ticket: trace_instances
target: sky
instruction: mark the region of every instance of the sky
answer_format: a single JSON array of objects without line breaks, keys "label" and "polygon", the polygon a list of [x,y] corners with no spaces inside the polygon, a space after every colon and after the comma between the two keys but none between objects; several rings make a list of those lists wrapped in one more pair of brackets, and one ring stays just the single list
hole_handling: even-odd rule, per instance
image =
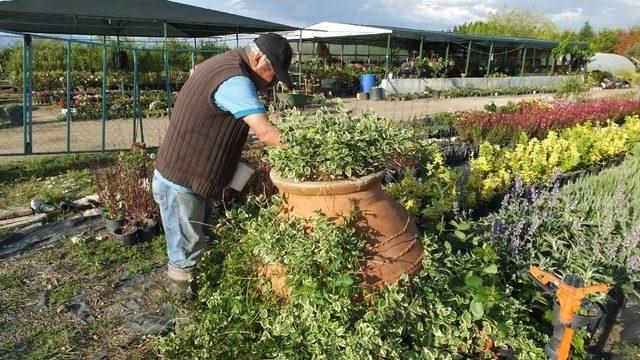
[{"label": "sky", "polygon": [[562,29],[579,29],[587,19],[596,30],[605,27],[622,28],[640,25],[640,0],[541,0],[529,1],[505,0],[326,0],[173,0],[179,2],[256,18],[297,26],[306,26],[322,21],[330,21],[363,24],[396,26],[432,30],[450,30],[455,25],[484,19],[491,12],[507,7],[517,7],[537,10],[545,14]]}]

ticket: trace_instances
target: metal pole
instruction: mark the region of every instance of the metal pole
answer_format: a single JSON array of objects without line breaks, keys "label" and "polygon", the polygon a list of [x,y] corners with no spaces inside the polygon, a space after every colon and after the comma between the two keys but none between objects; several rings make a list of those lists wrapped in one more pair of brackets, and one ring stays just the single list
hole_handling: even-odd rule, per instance
[{"label": "metal pole", "polygon": [[389,74],[390,56],[391,36],[391,34],[388,34],[387,41],[386,59],[385,68],[385,78],[387,79],[389,78]]},{"label": "metal pole", "polygon": [[107,91],[108,81],[107,77],[108,71],[108,66],[107,59],[108,49],[106,43],[106,35],[103,38],[103,66],[102,89],[102,115],[101,119],[102,125],[102,134],[101,143],[102,151],[106,151],[106,122],[108,114],[107,103]]},{"label": "metal pole", "polygon": [[195,69],[196,58],[196,54],[197,48],[196,38],[194,38],[193,41],[193,49],[191,53],[191,68],[194,69]]},{"label": "metal pole", "polygon": [[470,58],[472,46],[472,41],[469,41],[468,49],[467,53],[465,69],[465,74],[468,78],[469,76],[469,70]]},{"label": "metal pole", "polygon": [[239,48],[239,25],[236,25],[236,31],[235,35],[236,39],[236,49]]},{"label": "metal pole", "polygon": [[520,76],[523,76],[525,68],[526,56],[527,51],[527,47],[524,47],[523,55],[522,59],[521,70]]},{"label": "metal pole", "polygon": [[447,43],[447,45],[445,53],[445,61],[448,65],[449,56],[450,52],[450,43]]},{"label": "metal pole", "polygon": [[66,125],[67,129],[66,134],[66,148],[67,152],[71,152],[71,141],[70,139],[71,133],[70,129],[71,125],[71,90],[72,62],[72,54],[71,41],[67,39],[67,49],[66,84]]},{"label": "metal pole", "polygon": [[301,90],[302,88],[302,29],[299,29],[299,33],[298,52],[298,86]]},{"label": "metal pole", "polygon": [[133,118],[132,139],[132,144],[137,142],[137,94],[136,90],[137,84],[137,51],[134,47],[133,52],[133,87],[132,91],[133,109]]},{"label": "metal pole", "polygon": [[[423,55],[423,43],[424,41],[422,37],[420,38],[419,49],[419,58],[422,59]],[[421,77],[422,67],[421,65],[420,68],[418,70],[418,78],[420,78]]]},{"label": "metal pole", "polygon": [[23,37],[23,125],[24,147],[24,154],[28,155],[32,153],[32,131],[31,127],[32,111],[32,72],[31,68],[32,64],[32,38],[30,34],[24,34]]},{"label": "metal pole", "polygon": [[168,31],[166,22],[164,22],[164,64],[165,70],[167,103],[167,113],[170,120],[171,114],[172,104],[171,81],[170,77],[169,56],[167,39],[167,35]]},{"label": "metal pole", "polygon": [[533,48],[532,65],[532,71],[535,71],[536,61],[536,48]]},{"label": "metal pole", "polygon": [[556,60],[554,56],[552,54],[551,57],[551,75],[553,75],[555,70]]},{"label": "metal pole", "polygon": [[134,48],[133,50],[134,66],[134,125],[134,143],[137,139],[136,123],[138,123],[140,127],[140,138],[142,143],[146,142],[145,141],[144,136],[144,132],[142,119],[142,115],[140,109],[140,105],[139,101],[140,97],[140,89],[138,67],[138,49]]},{"label": "metal pole", "polygon": [[494,48],[494,44],[492,41],[490,48],[489,57],[487,66],[486,77],[489,77],[490,73],[492,59],[493,55]]},{"label": "metal pole", "polygon": [[120,57],[119,54],[121,49],[120,48],[120,40],[119,36],[117,36],[116,41],[117,45],[116,50],[116,71],[120,71],[120,90],[123,97],[125,93],[124,88],[124,84],[123,75],[121,71]]}]

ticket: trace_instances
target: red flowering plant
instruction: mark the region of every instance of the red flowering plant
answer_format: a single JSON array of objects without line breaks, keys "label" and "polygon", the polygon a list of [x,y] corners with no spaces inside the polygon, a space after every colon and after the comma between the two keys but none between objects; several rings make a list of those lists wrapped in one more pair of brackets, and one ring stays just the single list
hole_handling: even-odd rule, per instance
[{"label": "red flowering plant", "polygon": [[154,169],[153,162],[147,153],[121,152],[118,158],[118,162],[115,166],[94,170],[94,178],[97,191],[109,218],[116,219],[120,218],[124,219],[128,227],[142,226],[149,220],[157,221],[160,217],[159,209],[152,195],[151,184]]},{"label": "red flowering plant", "polygon": [[611,121],[621,124],[625,116],[640,114],[640,99],[633,100],[621,99],[599,99],[585,102],[578,102],[557,100],[549,103],[541,101],[526,101],[518,103],[518,108],[515,112],[487,111],[471,111],[462,113],[456,121],[455,126],[462,140],[480,143],[487,141],[493,144],[506,145],[516,143],[523,132],[529,137],[545,138],[550,131],[556,131],[587,122],[598,123],[604,123]]}]

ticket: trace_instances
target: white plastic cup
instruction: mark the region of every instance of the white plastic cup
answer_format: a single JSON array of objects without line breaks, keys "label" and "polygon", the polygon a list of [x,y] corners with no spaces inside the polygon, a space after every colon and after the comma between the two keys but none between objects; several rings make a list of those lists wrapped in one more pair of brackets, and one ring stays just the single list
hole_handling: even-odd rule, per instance
[{"label": "white plastic cup", "polygon": [[233,177],[229,185],[229,186],[235,190],[240,191],[244,188],[248,181],[255,171],[255,170],[244,163],[243,162],[239,162]]}]

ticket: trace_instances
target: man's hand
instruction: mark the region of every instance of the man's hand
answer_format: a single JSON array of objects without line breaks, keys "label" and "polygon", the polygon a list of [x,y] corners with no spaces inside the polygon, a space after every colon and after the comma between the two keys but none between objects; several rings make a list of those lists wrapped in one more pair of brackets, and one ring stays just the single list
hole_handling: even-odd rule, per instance
[{"label": "man's hand", "polygon": [[259,140],[267,146],[272,147],[278,147],[280,144],[280,138],[281,134],[279,129],[270,122],[267,116],[263,113],[262,113],[245,116],[243,119],[250,127],[255,134]]}]

